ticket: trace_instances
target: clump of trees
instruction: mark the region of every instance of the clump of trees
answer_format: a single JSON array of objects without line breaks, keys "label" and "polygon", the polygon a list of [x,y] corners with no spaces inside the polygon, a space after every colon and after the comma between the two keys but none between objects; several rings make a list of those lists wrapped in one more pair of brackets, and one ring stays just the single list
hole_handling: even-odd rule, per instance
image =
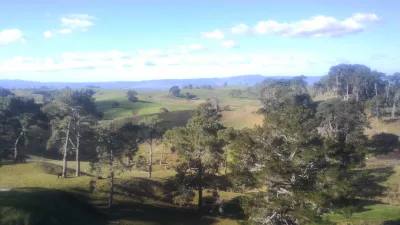
[{"label": "clump of trees", "polygon": [[169,90],[170,97],[171,96],[180,98],[184,98],[188,100],[196,98],[198,96],[189,93],[189,92],[182,93],[179,87],[177,86],[172,86]]},{"label": "clump of trees", "polygon": [[250,224],[289,224],[324,223],[323,214],[331,210],[345,206],[347,202],[357,198],[359,193],[353,189],[359,177],[353,171],[364,166],[365,154],[365,142],[366,138],[363,134],[363,129],[368,125],[362,106],[355,101],[346,101],[342,99],[336,99],[322,103],[316,108],[307,91],[306,84],[301,76],[290,80],[269,80],[264,83],[261,94],[264,105],[265,119],[263,125],[239,131],[231,146],[233,153],[232,172],[231,179],[236,188],[242,190],[258,188],[262,190],[267,187],[267,191],[260,191],[250,195],[242,202]]},{"label": "clump of trees", "polygon": [[386,108],[391,108],[391,117],[395,117],[396,113],[396,106],[399,100],[400,80],[400,73],[395,73],[391,75],[388,75],[378,71],[374,71],[365,65],[355,64],[341,64],[331,67],[327,75],[313,85],[316,95],[330,94],[348,101],[352,100],[363,103],[368,103],[371,115],[380,118],[385,114]]},{"label": "clump of trees", "polygon": [[189,85],[185,85],[181,88],[184,89],[193,89],[193,85],[191,84],[187,84]]},{"label": "clump of trees", "polygon": [[131,89],[129,91],[128,89],[127,95],[128,101],[133,102],[138,102],[139,100],[137,96],[138,94],[135,90]]},{"label": "clump of trees", "polygon": [[242,90],[240,89],[232,89],[229,93],[229,95],[233,98],[240,98],[242,94]]}]

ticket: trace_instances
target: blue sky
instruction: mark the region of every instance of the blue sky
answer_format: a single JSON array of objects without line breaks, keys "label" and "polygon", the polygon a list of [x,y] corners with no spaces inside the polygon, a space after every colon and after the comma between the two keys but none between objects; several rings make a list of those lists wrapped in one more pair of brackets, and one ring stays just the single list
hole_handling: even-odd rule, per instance
[{"label": "blue sky", "polygon": [[398,12],[400,0],[297,0],[263,1],[215,0],[193,1],[173,0],[169,1],[87,0],[52,1],[48,0],[28,1],[17,0],[1,3],[0,14],[0,79],[20,79],[42,81],[90,81],[139,80],[173,78],[216,77],[250,74],[275,75],[301,75],[311,76],[324,75],[334,65],[341,63],[359,63],[389,74],[400,71],[400,16]]}]

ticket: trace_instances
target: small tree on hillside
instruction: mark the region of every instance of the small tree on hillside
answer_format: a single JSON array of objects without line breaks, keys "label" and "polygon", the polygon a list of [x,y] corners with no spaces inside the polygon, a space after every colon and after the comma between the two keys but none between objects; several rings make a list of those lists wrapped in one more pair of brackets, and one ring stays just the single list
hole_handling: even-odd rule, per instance
[{"label": "small tree on hillside", "polygon": [[22,141],[26,145],[28,141],[27,137],[27,133],[31,127],[37,125],[44,126],[47,119],[45,115],[40,111],[40,105],[35,103],[33,99],[30,99],[22,97],[16,97],[12,95],[8,95],[8,97],[0,97],[0,123],[3,128],[4,132],[8,131],[12,132],[10,138],[13,140],[14,156],[13,155],[15,161],[17,160],[19,151],[18,149]]},{"label": "small tree on hillside", "polygon": [[232,89],[229,94],[230,94],[231,97],[235,98],[239,98],[241,96],[242,92],[240,89]]},{"label": "small tree on hillside", "polygon": [[178,97],[180,93],[180,88],[177,86],[172,86],[169,90],[170,95],[176,97]]},{"label": "small tree on hillside", "polygon": [[137,96],[138,94],[135,90],[131,89],[129,91],[128,89],[127,96],[129,101],[132,102],[137,102],[138,100]]},{"label": "small tree on hillside", "polygon": [[114,198],[114,194],[115,172],[119,170],[120,171],[127,168],[131,168],[131,166],[127,165],[122,161],[122,157],[128,154],[134,155],[138,149],[138,140],[137,136],[138,128],[130,124],[126,124],[121,128],[112,122],[110,123],[106,123],[96,126],[93,130],[93,132],[96,148],[98,163],[97,167],[104,166],[108,166],[109,170],[109,185],[110,185],[108,201],[108,206],[110,209],[113,205]]},{"label": "small tree on hillside", "polygon": [[141,126],[141,139],[148,143],[149,147],[148,151],[149,159],[148,163],[149,173],[148,177],[151,178],[152,176],[153,154],[153,152],[154,146],[159,145],[162,137],[163,132],[162,121],[159,117],[160,116],[148,116],[150,117],[146,117],[140,121],[138,122]]},{"label": "small tree on hillside", "polygon": [[[185,127],[178,127],[171,130],[167,131],[164,137],[166,144],[175,149],[180,158],[180,164],[176,167],[178,174],[177,176],[181,177],[183,182],[195,183],[198,191],[198,206],[201,207],[203,202],[203,180],[204,174],[209,173],[213,174],[217,173],[219,165],[222,160],[222,145],[217,135],[219,130],[223,129],[223,127],[219,122],[221,117],[220,113],[210,101],[201,105]],[[194,180],[186,180],[187,176],[191,177],[189,171],[194,167],[197,173]]]}]

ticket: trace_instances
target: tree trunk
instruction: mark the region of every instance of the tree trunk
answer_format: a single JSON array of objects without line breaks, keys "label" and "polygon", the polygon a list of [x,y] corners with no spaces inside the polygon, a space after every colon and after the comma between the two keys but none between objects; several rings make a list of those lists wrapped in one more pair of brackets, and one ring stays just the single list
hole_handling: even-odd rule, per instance
[{"label": "tree trunk", "polygon": [[203,195],[202,178],[203,169],[201,164],[201,160],[199,160],[198,173],[198,207],[202,207],[203,199]]},{"label": "tree trunk", "polygon": [[152,176],[152,169],[153,159],[152,144],[151,142],[149,149],[149,171],[148,178],[151,178]]},{"label": "tree trunk", "polygon": [[14,161],[17,161],[18,153],[18,147],[19,141],[22,136],[24,133],[24,131],[22,131],[16,140],[14,146]]},{"label": "tree trunk", "polygon": [[67,154],[68,144],[70,128],[71,122],[68,122],[68,128],[67,126],[66,136],[63,152],[63,168],[62,175],[65,179],[67,176]]},{"label": "tree trunk", "polygon": [[161,152],[160,155],[161,153],[160,162],[160,167],[162,165],[163,157],[163,148],[161,148]]},{"label": "tree trunk", "polygon": [[360,101],[359,100],[359,92],[357,88],[356,97],[356,102]]},{"label": "tree trunk", "polygon": [[375,96],[379,95],[378,94],[377,89],[377,83],[374,84],[375,92]]},{"label": "tree trunk", "polygon": [[108,204],[108,208],[112,208],[113,201],[114,189],[114,175],[113,158],[113,149],[112,151],[111,149],[109,158],[110,174],[110,186],[109,195]]},{"label": "tree trunk", "polygon": [[389,84],[387,84],[386,87],[386,99],[390,98],[389,97]]},{"label": "tree trunk", "polygon": [[347,83],[346,90],[346,99],[348,102],[349,98],[349,86]]},{"label": "tree trunk", "polygon": [[226,146],[225,155],[224,170],[225,177],[227,174],[228,160],[228,149]]},{"label": "tree trunk", "polygon": [[395,117],[396,105],[395,106],[396,102],[394,100],[391,114],[391,118],[394,118]]},{"label": "tree trunk", "polygon": [[80,151],[79,153],[80,141],[80,130],[79,132],[80,127],[80,123],[79,120],[77,124],[78,126],[78,131],[76,137],[76,143],[77,141],[76,146],[76,177],[79,177],[80,175],[80,161],[79,157]]}]

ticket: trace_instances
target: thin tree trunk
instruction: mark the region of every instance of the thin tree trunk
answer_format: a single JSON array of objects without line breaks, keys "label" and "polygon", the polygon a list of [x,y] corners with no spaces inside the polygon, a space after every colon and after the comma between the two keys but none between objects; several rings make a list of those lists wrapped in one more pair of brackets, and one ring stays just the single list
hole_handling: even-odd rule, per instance
[{"label": "thin tree trunk", "polygon": [[160,167],[162,165],[163,157],[163,148],[161,148],[161,152],[160,155],[161,153],[160,162]]},{"label": "thin tree trunk", "polygon": [[347,96],[346,99],[348,102],[349,98],[349,86],[347,83],[346,89],[346,93],[347,91],[346,96]]},{"label": "thin tree trunk", "polygon": [[14,161],[17,161],[18,153],[18,147],[19,141],[22,136],[24,133],[24,131],[22,131],[16,140],[14,146]]},{"label": "thin tree trunk", "polygon": [[63,168],[62,175],[65,179],[67,176],[67,154],[68,144],[70,128],[71,122],[69,122],[68,125],[66,133],[66,136],[63,153]]},{"label": "thin tree trunk", "polygon": [[198,207],[202,207],[203,199],[203,195],[202,178],[203,169],[202,166],[201,161],[199,158],[198,174]]},{"label": "thin tree trunk", "polygon": [[151,178],[152,176],[152,169],[153,159],[152,144],[151,142],[149,149],[149,171],[148,178]]},{"label": "thin tree trunk", "polygon": [[225,155],[224,170],[225,177],[227,174],[228,160],[228,149],[226,146]]},{"label": "thin tree trunk", "polygon": [[357,88],[356,97],[356,102],[360,101],[359,100],[359,92]]},{"label": "thin tree trunk", "polygon": [[112,208],[113,201],[114,189],[114,175],[113,158],[113,149],[112,151],[111,149],[109,158],[110,174],[110,186],[109,195],[108,204],[108,208]]},{"label": "thin tree trunk", "polygon": [[375,90],[375,96],[379,95],[378,94],[377,89],[377,83],[374,84]]},{"label": "thin tree trunk", "polygon": [[389,84],[387,84],[386,87],[386,99],[390,98],[389,97]]},{"label": "thin tree trunk", "polygon": [[80,145],[80,130],[79,132],[80,127],[80,123],[79,121],[77,122],[78,128],[77,126],[78,131],[76,137],[76,143],[77,141],[76,146],[76,177],[79,177],[80,175],[80,159],[79,157],[80,153],[79,149]]},{"label": "thin tree trunk", "polygon": [[395,116],[396,107],[396,103],[394,100],[391,114],[391,118],[394,118]]}]

